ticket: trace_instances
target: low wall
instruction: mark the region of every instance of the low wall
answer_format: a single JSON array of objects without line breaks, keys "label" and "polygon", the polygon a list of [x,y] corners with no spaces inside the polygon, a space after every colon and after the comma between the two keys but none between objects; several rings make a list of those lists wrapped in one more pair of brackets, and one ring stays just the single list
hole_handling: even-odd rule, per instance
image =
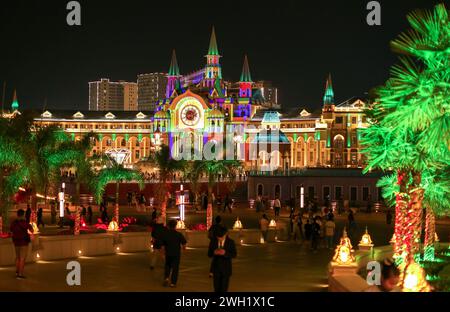
[{"label": "low wall", "polygon": [[[33,241],[29,246],[29,250],[27,262],[33,262],[39,260],[43,260],[48,261],[75,258],[82,256],[97,256],[114,254],[117,252],[135,252],[150,251],[151,243],[150,233],[146,232],[133,232],[131,233],[115,233],[93,234],[84,234],[76,236],[70,235],[46,236],[40,236],[36,235]],[[0,242],[0,266],[10,266],[15,264],[15,255],[14,246],[11,239],[2,239]]]}]

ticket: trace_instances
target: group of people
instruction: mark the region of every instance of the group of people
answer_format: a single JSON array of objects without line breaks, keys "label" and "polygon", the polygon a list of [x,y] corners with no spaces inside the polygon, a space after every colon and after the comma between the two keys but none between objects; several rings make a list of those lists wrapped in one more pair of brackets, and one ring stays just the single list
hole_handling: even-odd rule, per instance
[{"label": "group of people", "polygon": [[[187,242],[183,234],[176,230],[177,220],[171,219],[165,228],[161,216],[157,216],[155,209],[154,214],[155,218],[152,227],[152,234],[153,252],[150,265],[151,270],[154,270],[158,259],[164,258],[164,286],[176,287],[178,280],[180,262],[182,250],[185,250]],[[210,265],[209,276],[213,278],[214,292],[224,292],[228,291],[230,277],[232,274],[232,258],[235,258],[237,254],[235,242],[227,236],[227,229],[222,223],[221,217],[217,216],[214,223],[210,228],[208,234],[210,241],[208,252],[208,257],[212,259]]]},{"label": "group of people", "polygon": [[[270,201],[267,197],[263,197],[259,195],[258,195],[255,201],[255,209],[257,213],[262,212],[268,211],[271,207],[271,205]],[[273,201],[273,207],[275,215],[275,216],[279,216],[281,211],[281,207],[282,207],[280,199],[278,195],[277,195]],[[294,208],[294,204],[290,203],[288,204]]]}]

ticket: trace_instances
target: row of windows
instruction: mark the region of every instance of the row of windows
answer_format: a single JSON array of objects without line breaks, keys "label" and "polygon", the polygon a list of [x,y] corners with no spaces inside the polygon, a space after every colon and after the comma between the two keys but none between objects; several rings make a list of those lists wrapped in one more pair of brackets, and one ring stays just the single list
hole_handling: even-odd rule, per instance
[{"label": "row of windows", "polygon": [[128,126],[130,125],[125,125],[125,127],[122,125],[107,125],[99,124],[101,125],[96,124],[95,127],[91,124],[81,124],[78,128],[78,124],[65,124],[63,129],[79,129],[77,128],[84,129],[105,129],[103,130],[110,129],[116,130],[119,129],[150,129],[150,125],[146,124],[147,125],[134,125]]},{"label": "row of windows", "polygon": [[[322,186],[322,201],[333,200],[342,200],[359,201],[357,200],[367,201],[374,200],[370,192],[370,188],[367,186],[357,187],[359,186],[350,186],[345,195],[343,186],[334,186],[334,189],[330,186]],[[316,187],[314,186],[304,186],[304,192],[305,200],[317,198]],[[273,193],[270,195],[274,197],[281,197],[283,189],[282,189],[281,185],[278,184],[273,187]],[[259,196],[264,196],[269,194],[269,190],[264,191],[264,185],[258,183],[256,193]],[[301,186],[297,184],[295,192],[295,198],[299,200],[301,193]],[[381,193],[378,189],[378,195],[377,200],[381,200]]]}]

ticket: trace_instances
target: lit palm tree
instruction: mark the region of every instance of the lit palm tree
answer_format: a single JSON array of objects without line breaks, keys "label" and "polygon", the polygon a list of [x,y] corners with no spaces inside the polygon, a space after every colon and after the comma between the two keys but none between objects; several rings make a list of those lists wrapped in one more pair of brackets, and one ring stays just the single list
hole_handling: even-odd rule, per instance
[{"label": "lit palm tree", "polygon": [[[390,78],[385,85],[378,90],[378,99],[374,107],[370,127],[365,131],[363,142],[368,161],[366,170],[377,169],[396,172],[395,183],[390,176],[392,185],[388,189],[388,193],[395,191],[396,207],[395,236],[396,234],[395,251],[396,258],[403,268],[414,262],[414,258],[419,251],[422,206],[427,205],[432,208],[437,206],[435,201],[443,197],[438,193],[449,194],[450,182],[448,174],[450,167],[450,103],[450,22],[448,12],[444,5],[438,5],[433,12],[416,11],[407,16],[413,30],[400,36],[392,42],[393,49],[409,57],[401,59],[401,64],[393,67]],[[441,207],[437,212],[448,212],[450,208],[447,200],[440,203]]]},{"label": "lit palm tree", "polygon": [[[25,123],[21,120],[19,125],[17,118],[9,119],[0,117],[0,208],[1,206],[0,215],[2,219],[3,226],[7,231],[8,227],[9,219],[8,211],[11,205],[11,196],[16,193],[19,187],[24,184],[25,181],[28,176],[28,172],[27,168],[23,166],[24,160],[24,156],[20,147],[21,142],[20,138],[24,129],[28,132],[28,128],[29,122]],[[0,233],[4,230],[0,227]]]},{"label": "lit palm tree", "polygon": [[167,201],[168,185],[168,181],[171,180],[174,174],[185,170],[187,163],[185,160],[176,160],[171,157],[171,153],[170,148],[166,145],[162,145],[160,149],[150,156],[147,160],[143,161],[143,163],[147,162],[152,165],[158,168],[158,174],[159,184],[155,191],[156,198],[160,204],[161,214],[164,224],[166,223],[166,211]]},{"label": "lit palm tree", "polygon": [[115,205],[114,218],[117,223],[119,223],[119,191],[120,183],[124,181],[130,182],[132,181],[136,181],[142,190],[144,186],[144,178],[140,171],[129,169],[124,167],[120,164],[113,160],[110,160],[110,165],[105,168],[101,169],[97,174],[95,178],[95,196],[97,203],[101,203],[105,189],[106,185],[113,182],[116,182]]},{"label": "lit palm tree", "polygon": [[218,181],[219,175],[225,176],[228,183],[235,183],[236,175],[242,166],[241,162],[236,160],[199,160],[193,162],[192,170],[197,173],[196,176],[204,174],[208,177],[208,195],[207,218],[207,229],[212,225],[212,218],[213,206],[212,197],[213,189],[215,185]]}]

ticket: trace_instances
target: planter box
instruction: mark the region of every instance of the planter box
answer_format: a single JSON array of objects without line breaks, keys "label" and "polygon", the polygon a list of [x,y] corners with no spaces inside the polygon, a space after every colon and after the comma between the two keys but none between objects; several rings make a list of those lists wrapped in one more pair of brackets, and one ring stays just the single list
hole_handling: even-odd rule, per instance
[{"label": "planter box", "polygon": [[236,244],[240,244],[241,235],[241,231],[243,230],[229,230],[228,233],[229,238],[233,239],[234,240]]},{"label": "planter box", "polygon": [[190,247],[194,248],[205,247],[205,248],[209,247],[209,243],[210,241],[208,237],[208,231],[196,231],[186,230],[185,233],[185,237],[187,241],[187,246]]},{"label": "planter box", "polygon": [[261,242],[262,234],[260,230],[256,229],[242,229],[241,232],[240,242],[244,244],[260,244]]},{"label": "planter box", "polygon": [[120,233],[120,252],[136,252],[149,251],[151,246],[151,236],[149,232],[131,232],[127,233]]},{"label": "planter box", "polygon": [[40,260],[54,260],[70,258],[75,258],[79,256],[93,256],[113,254],[115,253],[114,246],[114,238],[112,234],[86,234],[88,235],[70,236],[72,235],[62,236],[46,236],[40,237],[40,243],[41,249],[39,250]]},{"label": "planter box", "polygon": [[267,234],[266,242],[274,242],[276,241],[275,237],[277,236],[277,229],[275,228],[269,228]]}]

